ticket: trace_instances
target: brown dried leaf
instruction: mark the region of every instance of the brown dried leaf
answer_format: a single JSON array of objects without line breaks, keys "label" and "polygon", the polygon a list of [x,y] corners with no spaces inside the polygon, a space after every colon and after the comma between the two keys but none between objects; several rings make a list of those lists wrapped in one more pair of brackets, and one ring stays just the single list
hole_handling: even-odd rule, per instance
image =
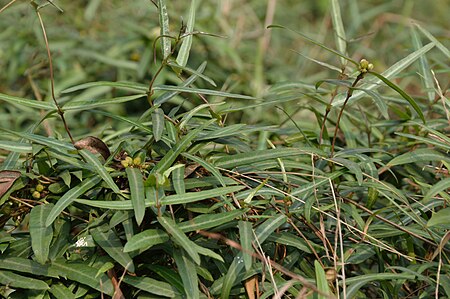
[{"label": "brown dried leaf", "polygon": [[110,152],[108,147],[103,141],[96,137],[92,136],[88,136],[88,137],[82,139],[76,142],[74,145],[78,150],[85,149],[89,151],[94,154],[101,154],[104,158],[106,161],[110,155]]},{"label": "brown dried leaf", "polygon": [[0,197],[2,197],[10,188],[13,184],[21,175],[22,174],[18,171],[7,170],[4,170],[0,171]]}]

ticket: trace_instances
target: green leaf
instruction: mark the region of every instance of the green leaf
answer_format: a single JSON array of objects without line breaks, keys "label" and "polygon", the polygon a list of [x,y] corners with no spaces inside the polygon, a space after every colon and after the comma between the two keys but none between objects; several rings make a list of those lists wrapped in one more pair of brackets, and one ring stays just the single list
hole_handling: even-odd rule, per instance
[{"label": "green leaf", "polygon": [[190,160],[195,162],[201,165],[202,166],[212,174],[221,184],[224,188],[226,185],[226,184],[223,177],[218,169],[213,165],[207,162],[199,157],[192,155],[188,153],[183,153],[182,155]]},{"label": "green leaf", "polygon": [[94,176],[84,180],[82,183],[81,183],[70,190],[61,197],[48,215],[47,219],[44,226],[50,226],[63,210],[79,197],[97,185],[102,179],[98,176]]},{"label": "green leaf", "polygon": [[387,165],[389,167],[406,164],[422,162],[427,162],[434,161],[438,162],[441,161],[445,161],[450,162],[450,158],[444,155],[437,151],[430,149],[421,148],[415,150],[411,152],[406,153],[396,157],[390,161]]},{"label": "green leaf", "polygon": [[[243,186],[232,186],[228,187],[223,187],[207,190],[195,192],[188,192],[184,194],[180,195],[172,195],[163,197],[160,201],[161,205],[166,205],[183,204],[190,203],[202,200],[225,195],[229,193],[236,192],[246,187]],[[75,201],[86,205],[102,208],[108,209],[121,210],[132,210],[133,208],[131,201],[100,201],[79,199],[75,199]],[[145,206],[147,207],[154,206],[155,202],[146,201]]]},{"label": "green leaf", "polygon": [[128,167],[126,170],[127,177],[129,182],[131,197],[131,202],[133,206],[134,211],[137,224],[140,226],[142,222],[145,215],[145,198],[143,177],[140,169]]},{"label": "green leaf", "polygon": [[48,290],[49,286],[44,282],[40,280],[27,277],[19,275],[9,271],[0,271],[0,284],[12,288],[18,288],[36,290]]},{"label": "green leaf", "polygon": [[190,220],[183,222],[179,223],[178,226],[183,232],[187,232],[199,230],[204,230],[220,226],[225,224],[241,216],[250,209],[236,209],[236,210],[218,213],[216,214],[207,214],[198,216]]},{"label": "green leaf", "polygon": [[[312,253],[311,249],[308,245],[305,240],[302,239],[297,236],[287,232],[284,232],[280,233],[275,233],[269,236],[267,240],[269,241],[294,247],[300,250],[301,251],[308,253]],[[311,243],[314,246],[318,247],[318,245]]]},{"label": "green leaf", "polygon": [[61,283],[53,283],[49,291],[52,295],[58,299],[74,299],[76,298],[74,294],[71,291],[71,290]]},{"label": "green leaf", "polygon": [[186,236],[172,219],[162,216],[157,218],[159,223],[162,225],[167,232],[173,239],[173,241],[186,251],[196,264],[200,264],[200,257],[198,253],[195,249],[198,246]]},{"label": "green leaf", "polygon": [[252,165],[258,162],[274,159],[281,158],[285,158],[291,156],[297,156],[302,154],[306,155],[317,154],[321,155],[323,154],[320,150],[313,148],[283,148],[281,149],[276,149],[260,150],[249,152],[232,155],[228,155],[220,158],[216,160],[214,164],[218,167],[230,169],[238,166],[247,165]]},{"label": "green leaf", "polygon": [[193,36],[192,34],[195,22],[196,9],[197,5],[196,0],[191,0],[191,3],[188,17],[186,26],[185,35],[183,38],[182,43],[177,56],[176,61],[180,66],[186,66],[188,61],[192,43]]},{"label": "green leaf", "polygon": [[175,250],[173,255],[177,266],[178,267],[178,271],[183,282],[184,289],[185,295],[186,293],[186,298],[191,299],[195,299],[200,298],[200,295],[198,285],[198,278],[195,265],[191,260],[191,256],[187,256],[184,250]]},{"label": "green leaf", "polygon": [[359,65],[358,63],[347,56],[345,56],[345,53],[341,53],[324,45],[324,44],[318,42],[308,37],[302,33],[285,27],[281,25],[271,25],[267,27],[270,28],[277,28],[286,29],[297,34],[309,42],[320,47],[325,50],[330,52],[352,63],[357,66]]},{"label": "green leaf", "polygon": [[86,161],[88,164],[92,165],[97,173],[106,183],[114,192],[120,194],[120,190],[116,184],[113,180],[111,176],[104,166],[100,161],[96,155],[89,151],[85,149],[83,149],[79,151],[82,156]]},{"label": "green leaf", "polygon": [[31,274],[37,276],[44,276],[58,278],[58,274],[51,270],[50,265],[43,265],[30,259],[18,257],[2,257],[0,260],[0,269],[4,269]]},{"label": "green leaf", "polygon": [[167,59],[171,54],[171,41],[170,37],[169,18],[166,5],[165,0],[158,0],[158,5],[159,21],[161,40],[161,48],[164,60],[165,59]]},{"label": "green leaf", "polygon": [[252,263],[253,258],[252,255],[254,252],[254,250],[252,246],[252,242],[254,238],[253,233],[252,223],[247,221],[239,221],[238,225],[239,229],[240,243],[242,247],[243,257],[245,268],[247,272],[251,269]]},{"label": "green leaf", "polygon": [[20,107],[26,107],[43,110],[56,110],[54,103],[27,99],[8,95],[1,93],[0,94],[0,100],[2,100]]},{"label": "green leaf", "polygon": [[432,214],[432,216],[430,220],[428,221],[427,226],[430,227],[443,224],[448,225],[450,224],[450,208],[445,208],[441,210],[440,210],[437,212]]},{"label": "green leaf", "polygon": [[134,272],[135,270],[133,262],[129,254],[125,253],[122,245],[121,241],[113,231],[106,226],[91,228],[90,232],[96,243],[112,258],[130,272]]},{"label": "green leaf", "polygon": [[[221,298],[225,299],[229,297],[231,289],[236,282],[241,280],[243,276],[244,263],[243,262],[243,253],[241,252],[236,256],[228,269],[227,273],[222,283],[221,294]],[[256,238],[261,245],[273,232],[276,229],[281,225],[286,222],[286,216],[282,214],[277,215],[268,219],[258,227],[255,231]],[[215,286],[220,288],[220,283]]]},{"label": "green leaf", "polygon": [[[199,74],[202,74],[206,67],[207,63],[203,62],[197,69],[189,78],[182,82],[180,86],[184,87],[188,87],[193,83],[194,83],[199,76]],[[160,105],[168,101],[180,93],[181,92],[175,91],[169,91],[171,92],[166,92],[161,95],[154,100],[154,105]]]},{"label": "green leaf", "polygon": [[59,275],[68,279],[84,284],[93,288],[107,295],[112,296],[114,292],[114,288],[112,283],[106,274],[103,273],[97,276],[98,269],[79,262],[73,262],[53,261],[51,265],[52,271],[56,271]]},{"label": "green leaf", "polygon": [[[346,36],[344,27],[341,15],[340,5],[338,0],[331,0],[331,15],[333,26],[335,33],[335,40],[337,48],[341,54],[346,54],[346,46],[347,48]],[[346,59],[342,58],[341,59],[341,64],[344,65],[346,64]]]},{"label": "green leaf", "polygon": [[22,153],[31,153],[32,151],[32,145],[28,143],[0,140],[0,149],[2,149],[8,151]]},{"label": "green leaf", "polygon": [[165,282],[160,281],[147,277],[138,277],[126,275],[123,279],[123,282],[129,285],[145,291],[150,293],[166,297],[173,298],[178,294],[177,290],[169,284]]},{"label": "green leaf", "polygon": [[355,277],[347,278],[345,282],[348,285],[347,290],[347,298],[354,298],[361,287],[365,286],[374,281],[393,280],[410,280],[414,281],[415,275],[410,274],[398,273],[377,273],[375,274],[367,274],[359,275]]},{"label": "green leaf", "polygon": [[65,152],[68,150],[75,150],[75,147],[70,143],[65,142],[52,138],[34,134],[29,133],[17,132],[5,129],[4,128],[0,128],[0,130],[2,130],[6,132],[23,138],[34,142],[40,144],[56,149],[60,151]]},{"label": "green leaf", "polygon": [[141,98],[146,97],[146,94],[139,94],[135,95],[113,98],[101,99],[92,99],[86,100],[84,99],[80,100],[76,100],[66,103],[63,107],[64,111],[87,110],[94,108],[103,107],[108,107],[113,104],[118,104],[133,101]]},{"label": "green leaf", "polygon": [[35,206],[31,211],[30,216],[29,232],[30,232],[32,248],[36,259],[40,264],[45,264],[48,258],[49,254],[50,244],[52,240],[53,236],[53,230],[52,226],[45,226],[45,221],[48,215],[55,205],[51,204],[43,204]]},{"label": "green leaf", "polygon": [[[170,66],[178,73],[181,72],[178,70],[182,70],[187,72],[188,73],[193,74],[211,84],[212,86],[217,87],[217,86],[213,79],[204,75],[196,70],[193,69],[185,66],[182,66],[173,61],[169,61],[168,64]],[[184,83],[183,86],[185,86]]]},{"label": "green leaf", "polygon": [[136,91],[140,93],[149,91],[148,90],[148,86],[146,85],[141,84],[133,82],[118,82],[100,81],[97,81],[93,82],[89,82],[74,86],[62,91],[62,93],[69,93],[93,87],[98,87],[105,86],[112,87],[118,89],[131,90]]},{"label": "green leaf", "polygon": [[[327,295],[330,294],[330,291],[326,277],[325,272],[320,263],[316,260],[315,259],[314,264],[315,268],[316,280],[318,290],[322,292]],[[317,298],[320,299],[325,299],[328,297],[320,294],[318,294]]]},{"label": "green leaf", "polygon": [[157,90],[170,91],[179,92],[190,93],[208,95],[229,98],[241,99],[248,100],[252,100],[256,99],[256,98],[249,96],[239,94],[235,94],[219,91],[207,89],[203,89],[186,87],[182,86],[161,85],[157,85],[153,88],[156,92]]},{"label": "green leaf", "polygon": [[413,108],[419,116],[423,122],[424,123],[426,123],[423,113],[418,105],[414,99],[405,92],[399,87],[387,78],[380,74],[373,71],[368,72],[377,77],[392,89],[394,90],[402,96]]},{"label": "green leaf", "polygon": [[152,170],[151,173],[155,173],[158,172],[162,173],[166,171],[173,163],[180,154],[189,146],[192,141],[202,130],[216,120],[210,120],[203,125],[191,131],[178,142],[159,162]]},{"label": "green leaf", "polygon": [[[384,78],[388,79],[392,79],[403,71],[423,55],[432,49],[436,45],[433,43],[429,43],[423,47],[411,53],[407,56],[396,63],[386,70],[381,74]],[[379,88],[382,81],[381,79],[369,83],[365,83],[360,86],[360,90],[355,91],[352,96],[348,102],[348,104],[352,103],[356,101],[364,96],[367,90],[371,90]],[[332,104],[332,106],[337,107],[341,106],[344,102],[347,94],[338,94]]]},{"label": "green leaf", "polygon": [[178,195],[181,195],[186,193],[185,183],[184,181],[185,165],[181,164],[183,166],[173,169],[172,174],[172,183],[175,190]]},{"label": "green leaf", "polygon": [[446,178],[433,185],[430,189],[425,195],[423,200],[425,203],[429,201],[432,197],[441,192],[445,192],[449,187],[450,189],[450,178]]},{"label": "green leaf", "polygon": [[157,229],[148,229],[144,231],[135,235],[126,243],[124,248],[124,252],[128,252],[136,250],[140,250],[144,251],[152,247],[152,246],[166,242],[169,240],[169,236],[164,232]]},{"label": "green leaf", "polygon": [[161,108],[156,108],[152,113],[152,120],[153,134],[156,142],[160,141],[161,140],[164,129],[164,112]]}]

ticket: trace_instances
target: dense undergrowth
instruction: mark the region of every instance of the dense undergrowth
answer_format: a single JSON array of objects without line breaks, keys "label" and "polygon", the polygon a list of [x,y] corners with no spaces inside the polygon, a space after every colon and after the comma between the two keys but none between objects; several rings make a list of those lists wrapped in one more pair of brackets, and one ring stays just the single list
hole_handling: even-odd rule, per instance
[{"label": "dense undergrowth", "polygon": [[449,196],[450,104],[448,100],[449,66],[447,15],[450,6],[444,1],[328,1],[186,1],[175,4],[163,1],[88,1],[63,2],[13,1],[1,4],[0,21],[0,130],[0,294],[7,298],[302,298],[450,298],[449,234],[450,220]]}]

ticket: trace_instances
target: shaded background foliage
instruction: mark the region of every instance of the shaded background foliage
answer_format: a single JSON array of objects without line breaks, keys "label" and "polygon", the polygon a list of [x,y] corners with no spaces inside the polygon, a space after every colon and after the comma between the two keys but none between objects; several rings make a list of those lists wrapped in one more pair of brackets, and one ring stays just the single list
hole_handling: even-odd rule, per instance
[{"label": "shaded background foliage", "polygon": [[[61,121],[55,113],[39,124],[51,108],[48,61],[41,30],[34,9],[28,2],[19,1],[0,14],[0,92],[0,109],[2,169],[16,152],[15,172],[2,173],[11,185],[2,197],[1,272],[2,294],[18,298],[78,297],[97,298],[105,294],[130,298],[187,297],[269,297],[275,294],[296,297],[326,298],[326,294],[361,298],[450,297],[448,254],[448,153],[450,149],[448,104],[449,61],[447,17],[450,4],[446,1],[198,1],[194,29],[213,35],[195,34],[188,64],[194,70],[207,60],[206,74],[218,87],[199,77],[189,88],[205,88],[207,103],[224,105],[207,105],[197,92],[182,92],[161,105],[149,106],[144,94],[161,63],[159,12],[150,1],[93,1],[59,2],[65,13],[49,5],[41,10],[52,50],[57,100],[63,106],[69,127],[76,141],[91,134],[103,139],[113,155],[96,156],[85,148],[78,153],[67,138]],[[346,93],[360,71],[358,67],[331,52],[329,48],[343,52],[356,62],[366,57],[379,73],[397,68],[390,81],[378,83],[367,96],[351,98],[339,123],[338,116]],[[176,75],[176,70],[166,66],[156,78],[154,98],[169,94],[163,85],[179,88],[189,74]],[[176,36],[188,17],[190,1],[167,3],[172,36]],[[113,99],[135,95],[140,98],[123,104],[104,104],[94,109],[92,99]],[[426,117],[426,124],[421,121],[416,108],[392,87],[397,83]],[[41,111],[6,95],[43,102]],[[313,39],[315,43],[292,31],[265,28],[272,23],[286,26]],[[356,88],[372,88],[366,83],[377,79],[369,73]],[[331,146],[336,125],[340,128],[335,146]],[[346,51],[341,51],[343,38],[338,29],[345,31]],[[222,91],[220,96],[207,95],[213,91]],[[116,82],[127,81],[127,89]],[[331,3],[339,3],[340,12]]]}]

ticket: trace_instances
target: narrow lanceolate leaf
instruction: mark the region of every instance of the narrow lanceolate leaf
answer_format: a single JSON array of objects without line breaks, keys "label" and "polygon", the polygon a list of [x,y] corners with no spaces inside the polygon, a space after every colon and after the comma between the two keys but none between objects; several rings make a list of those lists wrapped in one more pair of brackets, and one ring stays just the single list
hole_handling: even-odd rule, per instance
[{"label": "narrow lanceolate leaf", "polygon": [[88,164],[92,165],[97,173],[106,183],[115,193],[120,193],[120,190],[116,184],[113,180],[111,176],[104,166],[97,157],[96,155],[89,151],[85,149],[83,149],[79,151],[82,156],[86,161]]},{"label": "narrow lanceolate leaf", "polygon": [[50,287],[43,281],[19,275],[9,271],[0,271],[0,285],[7,286],[11,288],[16,288],[36,290],[46,290]]},{"label": "narrow lanceolate leaf", "polygon": [[[424,55],[419,58],[420,67],[420,71],[422,78],[424,90],[427,92],[428,99],[431,103],[435,99],[434,84],[431,72],[431,68],[428,62],[427,56]],[[412,38],[413,44],[416,50],[421,48],[423,46],[421,40],[417,31],[413,26],[411,29],[412,34]],[[437,43],[436,46],[438,47]]]},{"label": "narrow lanceolate leaf", "polygon": [[141,225],[145,214],[145,198],[143,178],[141,171],[137,168],[126,167],[126,172],[129,183],[130,190],[131,196],[131,203],[132,203],[136,221],[138,225]]},{"label": "narrow lanceolate leaf", "polygon": [[144,231],[135,235],[126,243],[124,248],[124,252],[128,252],[136,250],[141,250],[143,251],[148,249],[155,245],[163,243],[169,240],[169,236],[164,232],[160,230],[154,229],[148,229]]},{"label": "narrow lanceolate leaf", "polygon": [[69,280],[72,280],[91,287],[107,295],[112,296],[114,292],[114,288],[112,283],[106,274],[103,273],[96,277],[98,271],[99,270],[95,268],[83,263],[77,262],[72,263],[60,261],[53,261],[51,265],[51,269],[59,274],[60,276],[65,277]]},{"label": "narrow lanceolate leaf", "polygon": [[[336,41],[335,41],[338,49],[340,53],[345,54],[346,54],[346,36],[343,23],[342,21],[341,12],[338,0],[331,0],[331,14],[333,26],[336,36]],[[341,58],[341,62],[344,66],[346,64],[346,60],[343,58]]]},{"label": "narrow lanceolate leaf", "polygon": [[449,187],[450,189],[450,178],[446,178],[433,185],[430,189],[425,196],[423,201],[426,202],[437,194],[441,192],[445,192]]},{"label": "narrow lanceolate leaf", "polygon": [[[269,236],[267,240],[273,242],[290,246],[294,247],[304,252],[308,253],[312,253],[311,249],[305,241],[297,236],[289,233],[287,232],[283,232],[281,233],[275,233]],[[318,245],[314,244],[312,245],[316,246]]]},{"label": "narrow lanceolate leaf", "polygon": [[447,56],[448,59],[450,59],[450,49],[446,46],[443,44],[428,31],[417,23],[415,22],[412,23],[429,39],[429,40],[433,42],[436,46],[443,54]]},{"label": "narrow lanceolate leaf", "polygon": [[426,122],[423,113],[418,105],[415,100],[399,87],[391,81],[382,75],[372,71],[370,71],[370,73],[378,78],[391,88],[401,95],[413,108],[419,116],[423,122],[424,123]]},{"label": "narrow lanceolate leaf", "polygon": [[[329,294],[329,289],[328,282],[326,278],[325,272],[320,263],[316,260],[314,262],[316,277],[316,282],[318,290],[325,294]],[[320,299],[325,299],[328,297],[320,294],[318,294],[317,298]]]},{"label": "narrow lanceolate leaf", "polygon": [[29,230],[31,238],[31,243],[34,254],[37,261],[42,264],[45,264],[48,258],[50,245],[53,237],[53,230],[52,226],[45,226],[45,221],[48,215],[54,206],[53,204],[44,204],[42,205],[38,205],[32,208],[31,213],[30,212]]},{"label": "narrow lanceolate leaf", "polygon": [[182,280],[186,298],[191,299],[201,298],[200,297],[198,282],[198,278],[195,265],[192,261],[190,257],[182,250],[174,250],[174,257],[180,276]]},{"label": "narrow lanceolate leaf", "polygon": [[302,154],[323,154],[319,150],[312,148],[295,149],[293,148],[287,148],[283,149],[277,149],[261,150],[238,154],[230,156],[225,156],[220,158],[213,163],[218,167],[227,168],[233,168],[238,166],[247,165],[251,165],[258,162],[274,159],[281,158],[285,158],[291,156],[296,156]]},{"label": "narrow lanceolate leaf", "polygon": [[103,227],[97,227],[90,230],[90,232],[96,243],[112,258],[130,272],[134,272],[135,270],[133,262],[129,254],[124,252],[122,244],[120,240],[117,236],[111,229]]},{"label": "narrow lanceolate leaf", "polygon": [[98,176],[94,176],[84,180],[82,183],[81,183],[70,190],[61,197],[48,215],[47,219],[45,223],[46,226],[50,226],[63,210],[73,202],[77,198],[97,185],[102,179]]},{"label": "narrow lanceolate leaf", "polygon": [[60,299],[76,299],[75,294],[72,293],[69,288],[68,288],[64,285],[61,283],[53,283],[49,291],[55,298]]},{"label": "narrow lanceolate leaf", "polygon": [[123,282],[129,285],[139,289],[143,290],[152,294],[158,295],[171,298],[176,297],[176,295],[179,295],[177,290],[169,284],[165,282],[160,281],[147,277],[136,277],[127,275],[123,278]]},{"label": "narrow lanceolate leaf", "polygon": [[118,104],[133,101],[146,96],[146,94],[139,94],[135,95],[113,98],[99,99],[92,99],[86,100],[84,99],[80,100],[76,100],[69,102],[63,106],[63,111],[86,110],[101,107],[107,107],[113,104]]},{"label": "narrow lanceolate leaf", "polygon": [[198,134],[215,120],[211,120],[200,127],[191,131],[178,142],[159,162],[150,172],[155,173],[158,171],[162,173],[168,169],[173,163],[180,154],[182,152],[189,146],[192,141]]},{"label": "narrow lanceolate leaf", "polygon": [[432,215],[431,219],[428,221],[427,226],[430,227],[437,225],[449,225],[450,223],[450,208],[446,208],[441,210],[440,210]]},{"label": "narrow lanceolate leaf", "polygon": [[206,214],[198,216],[190,220],[183,222],[179,223],[178,226],[183,232],[188,232],[198,230],[204,230],[216,227],[227,223],[241,216],[250,209],[236,209],[236,210],[214,214]]},{"label": "narrow lanceolate leaf", "polygon": [[8,95],[1,93],[0,94],[0,100],[6,101],[7,102],[11,104],[14,104],[20,107],[20,106],[37,109],[42,110],[56,110],[56,109],[55,105],[51,102],[46,102],[17,97]]},{"label": "narrow lanceolate leaf", "polygon": [[406,153],[396,157],[389,162],[386,166],[394,166],[399,165],[419,162],[442,161],[450,162],[450,158],[447,156],[435,150],[422,148],[423,149],[417,149],[411,152]]},{"label": "narrow lanceolate leaf", "polygon": [[[382,73],[380,74],[387,79],[391,79],[398,75],[402,72],[409,66],[417,60],[423,55],[429,51],[435,46],[434,41],[413,52],[393,65]],[[366,90],[371,90],[376,89],[382,85],[379,84],[383,81],[379,79],[372,82],[363,84],[359,87],[362,89],[354,92],[348,103],[354,102],[364,96]],[[345,94],[338,94],[332,104],[332,105],[338,107],[344,103],[346,96]]]},{"label": "narrow lanceolate leaf", "polygon": [[18,136],[30,141],[47,146],[50,148],[53,148],[62,151],[71,150],[75,150],[74,146],[70,143],[61,141],[53,138],[43,136],[29,133],[11,131],[3,128],[0,128],[0,130],[10,133],[10,134]]},{"label": "narrow lanceolate leaf", "polygon": [[[242,252],[236,256],[231,264],[225,277],[222,284],[221,291],[221,298],[225,299],[229,297],[231,289],[235,283],[243,278],[243,271],[244,267],[243,256]],[[258,241],[262,244],[273,232],[276,229],[281,225],[286,222],[286,215],[281,214],[268,219],[255,230],[255,234]],[[215,287],[221,287],[218,283]]]},{"label": "narrow lanceolate leaf", "polygon": [[181,195],[186,193],[186,191],[184,179],[185,165],[183,165],[180,167],[175,168],[172,172],[172,183],[175,190],[178,195]]},{"label": "narrow lanceolate leaf", "polygon": [[11,270],[17,272],[28,273],[37,276],[44,276],[58,278],[57,274],[49,268],[49,265],[42,265],[32,260],[24,258],[18,257],[9,257],[5,258],[0,258],[0,269]]},{"label": "narrow lanceolate leaf", "polygon": [[161,140],[164,129],[164,113],[162,109],[158,108],[157,108],[153,111],[152,116],[152,120],[153,136],[154,134],[155,141],[157,141]]},{"label": "narrow lanceolate leaf", "polygon": [[16,142],[10,141],[0,140],[0,149],[6,150],[7,151],[25,153],[31,153],[32,151],[32,145],[28,143]]},{"label": "narrow lanceolate leaf", "polygon": [[161,47],[164,59],[168,58],[171,54],[171,44],[169,24],[169,18],[166,5],[165,0],[158,0],[158,6],[159,20],[161,40]]},{"label": "narrow lanceolate leaf", "polygon": [[70,93],[76,91],[87,89],[93,87],[101,87],[106,86],[118,89],[121,89],[129,91],[135,91],[140,93],[145,92],[148,90],[148,86],[146,85],[141,84],[132,82],[121,82],[99,81],[94,81],[96,82],[91,82],[85,83],[71,87],[62,91],[62,93]]},{"label": "narrow lanceolate leaf", "polygon": [[207,95],[222,97],[229,98],[241,99],[252,100],[256,99],[256,98],[249,96],[238,94],[229,93],[225,92],[207,89],[193,88],[181,86],[161,85],[157,85],[153,88],[154,90],[173,91],[178,92],[191,93]]},{"label": "narrow lanceolate leaf", "polygon": [[[188,192],[184,194],[180,195],[173,195],[167,196],[161,199],[160,203],[164,205],[185,204],[216,197],[226,195],[226,194],[236,192],[246,187],[242,186],[231,186],[229,187],[222,187],[203,191],[195,192]],[[117,210],[132,210],[133,208],[131,201],[104,201],[92,200],[76,199],[75,201],[86,205],[91,206],[108,209]],[[146,201],[145,204],[146,207],[155,206],[155,201]]]},{"label": "narrow lanceolate leaf", "polygon": [[194,162],[198,163],[211,173],[221,184],[224,188],[226,185],[224,179],[219,170],[213,165],[204,160],[199,157],[192,155],[188,153],[183,153],[182,155],[187,158]]},{"label": "narrow lanceolate leaf", "polygon": [[247,271],[251,269],[252,263],[252,259],[253,259],[252,255],[254,251],[252,244],[252,242],[254,238],[252,226],[252,223],[247,221],[239,221],[239,230],[240,242],[242,247],[243,257],[245,268]]},{"label": "narrow lanceolate leaf", "polygon": [[180,195],[172,195],[164,197],[161,201],[161,204],[164,205],[183,204],[197,201],[209,198],[212,198],[225,195],[229,193],[238,192],[236,191],[242,190],[245,186],[232,186],[228,187],[223,187],[207,190],[196,192],[188,192],[184,194]]},{"label": "narrow lanceolate leaf", "polygon": [[195,249],[198,246],[192,241],[184,234],[173,220],[169,218],[161,216],[162,217],[158,217],[158,221],[164,228],[167,232],[173,239],[173,241],[186,251],[196,264],[200,264],[200,257],[198,253]]},{"label": "narrow lanceolate leaf", "polygon": [[255,230],[256,237],[257,237],[259,242],[262,243],[273,233],[273,231],[286,222],[286,216],[282,214],[278,215],[268,219]]},{"label": "narrow lanceolate leaf", "polygon": [[[191,76],[180,85],[178,85],[186,88],[190,86],[199,76],[198,74],[202,74],[204,71],[206,67],[207,63],[203,62]],[[168,101],[180,93],[179,91],[169,91],[171,92],[166,92],[160,96],[155,99],[154,102],[155,105],[160,105]]]},{"label": "narrow lanceolate leaf", "polygon": [[195,22],[196,8],[196,0],[191,0],[191,4],[189,12],[188,20],[187,21],[185,35],[183,38],[182,42],[176,61],[180,66],[186,66],[189,56],[191,48],[192,42],[192,38],[193,38],[192,34]]}]

